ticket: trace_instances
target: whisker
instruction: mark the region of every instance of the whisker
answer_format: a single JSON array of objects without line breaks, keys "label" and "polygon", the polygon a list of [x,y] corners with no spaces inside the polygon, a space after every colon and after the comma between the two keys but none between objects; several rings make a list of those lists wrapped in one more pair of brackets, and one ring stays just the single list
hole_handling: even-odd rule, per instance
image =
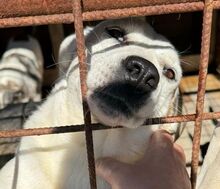
[{"label": "whisker", "polygon": [[188,47],[184,50],[180,52],[179,51],[179,55],[181,55],[187,53],[188,53],[192,46],[191,42]]},{"label": "whisker", "polygon": [[47,67],[47,69],[57,65],[63,64],[68,62],[70,61],[64,61],[60,62],[57,62],[47,66],[46,69]]}]

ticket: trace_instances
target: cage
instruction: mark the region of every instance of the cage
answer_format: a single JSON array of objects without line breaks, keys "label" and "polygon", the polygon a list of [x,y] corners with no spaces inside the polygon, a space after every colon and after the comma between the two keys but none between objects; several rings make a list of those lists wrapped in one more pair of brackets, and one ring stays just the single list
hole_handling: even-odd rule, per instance
[{"label": "cage", "polygon": [[[213,110],[209,112],[204,111],[204,105],[206,90],[206,81],[210,79],[212,84],[214,75],[207,77],[210,54],[211,40],[213,30],[213,12],[220,8],[220,1],[216,0],[207,0],[203,1],[197,0],[146,0],[142,1],[130,0],[125,1],[121,0],[114,1],[90,0],[75,0],[71,1],[57,0],[48,0],[43,2],[35,1],[16,1],[11,0],[0,2],[0,28],[19,27],[23,26],[53,24],[74,24],[77,42],[77,50],[80,66],[80,71],[82,98],[85,99],[87,89],[85,81],[86,79],[85,48],[83,32],[83,21],[93,21],[109,19],[114,19],[132,16],[141,16],[164,15],[175,13],[181,13],[202,11],[202,38],[200,59],[198,54],[195,61],[200,62],[198,66],[199,72],[198,80],[195,81],[196,85],[198,81],[198,90],[193,89],[194,95],[194,104],[192,113],[175,116],[155,118],[146,120],[146,124],[159,124],[183,122],[194,122],[194,129],[192,150],[191,175],[192,188],[195,188],[198,168],[199,164],[199,155],[201,132],[202,122],[205,120],[215,120],[220,118],[220,112]],[[82,125],[57,126],[55,127],[28,129],[4,130],[0,131],[0,138],[21,137],[25,136],[63,133],[85,131],[87,148],[88,164],[90,179],[90,185],[92,189],[96,188],[95,170],[92,131],[111,128],[104,127],[99,124],[91,124],[90,114],[85,113],[89,111],[87,102],[83,100],[84,124]],[[33,109],[33,105],[17,105],[15,110],[16,114],[10,112],[3,115],[7,118],[13,116],[16,118],[31,114],[29,109]],[[187,94],[193,91],[182,91]],[[196,57],[191,57],[193,62]],[[215,87],[210,89],[215,91]],[[119,126],[114,128],[121,128]]]}]

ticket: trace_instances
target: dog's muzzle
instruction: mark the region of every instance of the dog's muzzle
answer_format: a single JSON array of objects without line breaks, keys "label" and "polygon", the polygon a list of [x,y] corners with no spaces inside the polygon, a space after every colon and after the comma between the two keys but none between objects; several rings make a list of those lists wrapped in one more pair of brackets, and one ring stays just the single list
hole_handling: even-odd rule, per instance
[{"label": "dog's muzzle", "polygon": [[149,61],[141,57],[135,56],[130,56],[122,61],[122,66],[124,70],[124,77],[121,81],[113,82],[105,86],[97,88],[94,92],[92,96],[93,100],[95,100],[98,106],[103,112],[109,116],[115,117],[121,114],[127,117],[131,116],[139,110],[143,106],[146,104],[147,100],[153,90],[154,91],[156,89],[159,82],[159,74],[156,67]]}]

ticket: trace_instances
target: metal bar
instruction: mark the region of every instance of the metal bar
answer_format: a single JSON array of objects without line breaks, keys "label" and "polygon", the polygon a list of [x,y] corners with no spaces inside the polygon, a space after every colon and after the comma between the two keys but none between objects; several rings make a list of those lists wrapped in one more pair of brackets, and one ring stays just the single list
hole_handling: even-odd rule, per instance
[{"label": "metal bar", "polygon": [[[142,16],[189,12],[204,10],[201,58],[199,73],[198,92],[197,97],[196,114],[191,114],[187,115],[148,119],[146,122],[147,125],[152,124],[158,124],[180,122],[195,121],[195,127],[193,141],[193,148],[191,168],[191,175],[192,189],[196,187],[196,183],[198,164],[199,148],[201,133],[202,120],[220,118],[220,112],[210,113],[203,113],[204,100],[207,71],[209,55],[210,41],[212,17],[213,9],[220,9],[220,1],[206,0],[204,6],[204,2],[183,3],[163,5],[150,6],[131,8],[125,8],[109,10],[101,10],[82,13],[81,0],[73,0],[74,17],[71,13],[56,14],[37,16],[30,16],[10,18],[4,18],[0,19],[0,28],[33,25],[35,25],[65,23],[74,23],[76,31],[77,41],[77,50],[80,66],[80,73],[82,94],[85,123],[84,125],[59,127],[28,129],[22,129],[7,131],[0,131],[0,137],[4,138],[9,137],[15,137],[35,135],[39,135],[61,133],[86,131],[86,138],[88,158],[90,178],[90,184],[92,189],[96,189],[96,186],[94,156],[92,134],[92,130],[109,129],[110,127],[101,126],[98,124],[91,124],[91,120],[90,113],[88,113],[88,105],[85,100],[86,92],[86,87],[85,78],[86,80],[85,50],[82,20],[87,21],[96,20],[121,18],[131,16]],[[114,127],[118,129],[122,127]]]},{"label": "metal bar", "polygon": [[164,5],[169,4],[186,3],[197,2],[202,0],[140,0],[117,0],[112,1],[100,0],[82,0],[83,4],[83,10],[87,11],[102,10],[106,10],[124,8],[138,7],[149,6]]},{"label": "metal bar", "polygon": [[[155,15],[175,13],[179,13],[199,11],[203,10],[204,6],[204,2],[195,2],[191,3],[186,3],[172,4],[164,5],[150,6],[130,8],[118,9],[106,10],[98,11],[84,12],[83,15],[83,21],[90,21],[108,19],[121,18],[131,16],[142,16]],[[73,13],[64,13],[62,14],[56,14],[36,16],[16,17],[8,18],[4,18],[0,19],[0,28],[15,27],[34,25],[54,24],[65,23],[70,23],[74,22],[74,18],[72,14]]]},{"label": "metal bar", "polygon": [[93,138],[92,134],[91,117],[89,107],[86,100],[87,85],[86,84],[87,69],[85,47],[85,41],[83,31],[83,26],[82,9],[81,0],[73,0],[73,13],[75,21],[74,23],[76,38],[77,53],[78,57],[80,74],[80,80],[82,97],[83,109],[85,128],[85,134],[86,142],[88,166],[89,170],[90,186],[91,189],[95,189],[97,188],[96,183],[96,179],[95,164],[94,155]]},{"label": "metal bar", "polygon": [[[54,14],[67,13],[71,13],[72,11],[72,2],[69,0],[15,0],[3,0],[1,1],[0,2],[0,18],[18,17],[23,16],[28,16],[26,15],[32,16]],[[200,0],[140,0],[125,0],[127,1],[121,0],[108,1],[104,0],[82,0],[83,10],[85,11],[104,10],[124,8],[139,7],[152,5],[171,4],[178,3],[195,2],[202,1]]]},{"label": "metal bar", "polygon": [[204,3],[202,2],[194,2],[192,3],[181,3],[177,4],[161,5],[150,6],[131,8],[117,9],[100,11],[86,12],[85,13],[85,20],[92,21],[90,20],[95,20],[112,19],[121,18],[131,16],[141,16],[158,15],[165,14],[176,13],[191,12],[196,11],[203,10],[204,6]]},{"label": "metal bar", "polygon": [[205,93],[206,81],[207,73],[209,58],[210,45],[211,33],[212,18],[213,10],[213,0],[205,0],[205,6],[203,16],[203,27],[202,36],[201,55],[200,59],[201,57],[199,68],[198,90],[197,96],[196,113],[195,125],[194,129],[193,144],[192,152],[191,173],[191,179],[192,189],[195,189],[196,187],[197,174],[199,158],[200,143],[201,133],[201,127],[203,118],[204,101]]},{"label": "metal bar", "polygon": [[[35,136],[53,134],[57,134],[73,132],[81,132],[85,130],[85,124],[80,124],[82,125],[73,125],[63,126],[49,127],[45,127],[29,129],[22,129],[8,130],[4,130],[0,131],[0,138],[22,137],[25,136]],[[196,117],[196,114],[189,114],[187,115],[175,116],[152,118],[146,120],[143,126],[145,126],[157,124],[176,123],[185,122],[195,121]],[[220,112],[213,112],[211,113],[203,113],[202,118],[204,120],[216,119],[220,119]],[[93,131],[98,130],[113,129],[122,128],[124,128],[120,126],[114,127],[110,127],[99,124],[91,124],[92,128]]]}]

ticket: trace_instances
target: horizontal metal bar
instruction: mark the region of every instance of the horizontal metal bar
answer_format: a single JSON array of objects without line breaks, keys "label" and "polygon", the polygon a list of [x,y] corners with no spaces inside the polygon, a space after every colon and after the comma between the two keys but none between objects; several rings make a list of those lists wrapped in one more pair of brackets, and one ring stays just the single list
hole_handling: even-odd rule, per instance
[{"label": "horizontal metal bar", "polygon": [[[65,13],[71,13],[72,11],[72,1],[70,0],[46,0],[42,1],[36,0],[17,0],[19,1],[11,0],[2,0],[4,1],[0,1],[0,18],[18,17],[25,16],[32,16],[47,15]],[[197,2],[202,0],[140,0],[116,0],[112,1],[100,0],[82,0],[83,11],[91,11],[104,10],[124,8],[147,6],[166,4],[180,3],[193,2]]]},{"label": "horizontal metal bar", "polygon": [[202,1],[200,0],[140,0],[117,0],[112,1],[100,0],[82,0],[83,4],[83,8],[85,11],[104,10],[114,9],[125,8],[137,7],[146,6],[165,5],[170,4],[185,3],[189,2],[187,3]]},{"label": "horizontal metal bar", "polygon": [[189,12],[200,11],[204,9],[204,3],[202,2],[194,2],[190,3],[184,3],[174,4],[162,5],[148,6],[132,8],[116,9],[111,10],[95,11],[89,12],[85,12],[83,16],[85,20],[91,21],[92,20],[112,19],[120,18],[124,17],[133,16],[142,16],[157,15],[175,13],[180,13]]},{"label": "horizontal metal bar", "polygon": [[[142,16],[155,15],[175,13],[180,13],[189,12],[200,11],[204,9],[204,3],[202,2],[194,2],[190,3],[186,3],[174,4],[162,5],[150,6],[130,8],[116,9],[108,10],[104,10],[85,12],[83,14],[83,21],[90,21],[108,19],[113,19],[126,17],[131,16]],[[0,19],[0,28],[15,27],[34,25],[56,24],[61,23],[70,23],[74,22],[74,18],[72,13],[68,13],[54,14],[46,15],[32,16],[18,17],[4,18]],[[219,4],[217,3],[216,7]]]},{"label": "horizontal metal bar", "polygon": [[[70,125],[68,126],[50,127],[28,129],[24,129],[8,130],[0,131],[0,138],[5,138],[17,137],[28,136],[39,135],[56,134],[64,133],[77,132],[81,132],[85,130],[85,125],[83,124],[81,125]],[[195,121],[196,117],[196,114],[186,114],[188,115],[174,116],[164,117],[147,119],[144,124],[144,126],[157,124],[174,123],[186,122]],[[202,119],[205,120],[216,119],[220,119],[220,112],[214,112],[210,113],[203,113],[202,115]],[[110,127],[99,124],[91,124],[92,128],[92,130],[101,130],[110,129],[123,128],[120,126],[114,127]]]}]

